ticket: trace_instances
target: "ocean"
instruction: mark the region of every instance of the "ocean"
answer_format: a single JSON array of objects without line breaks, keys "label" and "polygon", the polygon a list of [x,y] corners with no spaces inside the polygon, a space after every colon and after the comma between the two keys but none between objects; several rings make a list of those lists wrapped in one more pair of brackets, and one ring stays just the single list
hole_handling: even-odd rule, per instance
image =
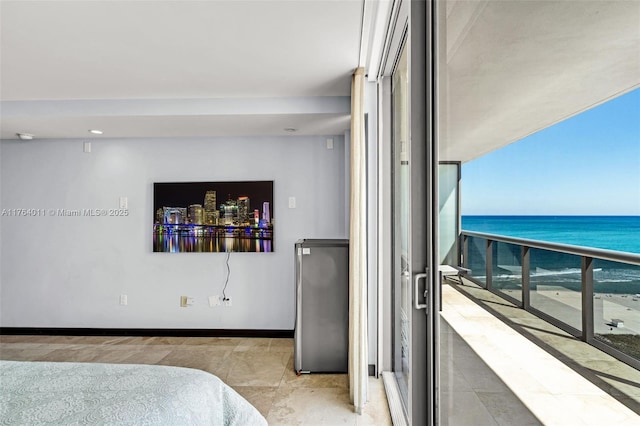
[{"label": "ocean", "polygon": [[462,216],[462,229],[464,230],[536,240],[634,253],[640,254],[640,216],[470,216]]}]

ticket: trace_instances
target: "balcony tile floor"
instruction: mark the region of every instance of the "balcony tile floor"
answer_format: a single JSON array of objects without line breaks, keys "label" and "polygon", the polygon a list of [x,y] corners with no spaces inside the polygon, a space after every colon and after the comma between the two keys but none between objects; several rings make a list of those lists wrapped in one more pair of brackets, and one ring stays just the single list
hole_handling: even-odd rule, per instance
[{"label": "balcony tile floor", "polygon": [[[443,418],[449,420],[451,424],[483,424],[608,425],[640,425],[640,372],[491,293],[463,279],[462,283],[443,285],[442,333],[441,360]],[[461,418],[460,411],[469,405],[481,408],[478,400],[491,416],[475,419]],[[483,362],[491,372],[478,368]]]}]

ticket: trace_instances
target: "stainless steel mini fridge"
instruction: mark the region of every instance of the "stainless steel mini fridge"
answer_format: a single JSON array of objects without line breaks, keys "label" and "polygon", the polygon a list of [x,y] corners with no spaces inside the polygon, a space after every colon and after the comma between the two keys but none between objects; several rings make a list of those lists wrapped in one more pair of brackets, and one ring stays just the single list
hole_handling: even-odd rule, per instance
[{"label": "stainless steel mini fridge", "polygon": [[330,372],[341,373],[347,372],[348,367],[349,293],[349,247],[348,240],[338,239],[305,239],[297,241],[295,245],[296,290],[296,317],[294,347],[294,366],[296,373]]}]

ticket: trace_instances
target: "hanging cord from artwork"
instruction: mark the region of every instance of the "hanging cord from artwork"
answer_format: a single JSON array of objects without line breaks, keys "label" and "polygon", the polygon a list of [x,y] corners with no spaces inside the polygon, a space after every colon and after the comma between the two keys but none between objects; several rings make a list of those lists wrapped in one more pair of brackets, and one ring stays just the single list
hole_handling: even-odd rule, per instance
[{"label": "hanging cord from artwork", "polygon": [[227,273],[225,283],[222,291],[223,295],[223,301],[227,301],[228,300],[226,296],[226,288],[227,288],[230,275],[230,271],[229,260],[231,252],[227,250],[227,254],[225,262],[227,270]]}]

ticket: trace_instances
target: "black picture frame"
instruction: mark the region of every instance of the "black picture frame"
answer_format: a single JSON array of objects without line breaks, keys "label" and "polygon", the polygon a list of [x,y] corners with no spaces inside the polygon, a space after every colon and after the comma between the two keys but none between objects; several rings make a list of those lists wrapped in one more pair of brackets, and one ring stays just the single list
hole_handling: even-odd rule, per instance
[{"label": "black picture frame", "polygon": [[274,252],[273,235],[273,181],[257,181],[180,182],[157,182],[153,184],[153,252],[171,253],[218,252],[236,252],[269,253]]}]

